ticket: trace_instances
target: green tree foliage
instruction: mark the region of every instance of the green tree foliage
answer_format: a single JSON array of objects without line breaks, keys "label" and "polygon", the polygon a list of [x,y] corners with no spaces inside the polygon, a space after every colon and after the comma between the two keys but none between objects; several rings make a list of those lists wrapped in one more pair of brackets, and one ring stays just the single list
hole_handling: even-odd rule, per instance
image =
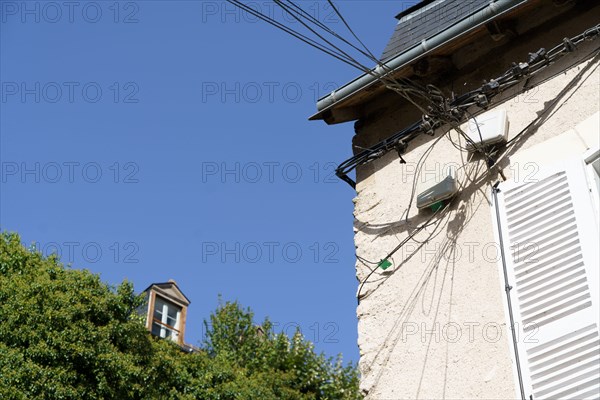
[{"label": "green tree foliage", "polygon": [[313,346],[297,332],[292,338],[274,332],[268,319],[260,326],[255,325],[252,312],[236,303],[221,303],[208,322],[206,340],[199,352],[188,354],[170,341],[158,339],[149,335],[136,311],[143,301],[142,297],[135,294],[131,283],[125,282],[115,288],[110,287],[89,271],[64,268],[55,257],[44,257],[38,252],[24,248],[17,234],[2,233],[0,237],[0,399],[205,399],[210,400],[249,399],[360,399],[356,368],[351,365],[343,366],[340,358],[333,360],[315,353]]}]

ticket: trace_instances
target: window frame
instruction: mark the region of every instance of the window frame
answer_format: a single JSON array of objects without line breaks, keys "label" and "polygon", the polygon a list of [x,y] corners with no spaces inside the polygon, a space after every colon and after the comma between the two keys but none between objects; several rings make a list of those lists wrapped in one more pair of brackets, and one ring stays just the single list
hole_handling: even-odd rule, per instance
[{"label": "window frame", "polygon": [[[159,332],[158,336],[162,338],[167,338],[177,342],[181,333],[180,324],[181,326],[181,314],[183,309],[179,306],[159,295],[155,294],[154,302],[152,312],[151,332],[154,332],[155,323],[158,326]],[[167,323],[169,318],[168,314],[170,306],[176,311],[176,317],[175,326],[170,325]],[[160,319],[156,318],[155,314],[158,310],[158,305],[162,305],[162,310],[160,311],[161,317]]]}]

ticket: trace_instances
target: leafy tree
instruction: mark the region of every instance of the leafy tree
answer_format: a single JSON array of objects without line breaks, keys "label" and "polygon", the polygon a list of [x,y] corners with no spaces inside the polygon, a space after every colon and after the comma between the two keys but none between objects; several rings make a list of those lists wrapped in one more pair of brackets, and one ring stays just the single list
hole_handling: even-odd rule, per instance
[{"label": "leafy tree", "polygon": [[298,330],[291,339],[283,333],[277,334],[273,331],[271,322],[267,319],[259,326],[254,325],[254,315],[250,309],[244,309],[236,302],[229,302],[220,305],[210,318],[210,324],[204,321],[207,333],[204,347],[209,354],[223,357],[231,363],[242,366],[252,374],[278,374],[287,386],[307,395],[303,398],[318,399],[359,399],[358,390],[358,375],[353,365],[343,366],[340,355],[336,360],[328,359],[322,354],[315,353],[313,344],[305,340]]},{"label": "leafy tree", "polygon": [[357,371],[352,365],[343,366],[340,358],[334,361],[316,353],[312,344],[304,340],[298,331],[290,340],[286,335],[274,333],[268,319],[260,326],[254,325],[252,312],[236,303],[222,303],[211,317],[206,341],[200,351],[188,355],[172,342],[153,337],[147,332],[136,310],[144,299],[134,293],[132,284],[126,281],[115,288],[102,283],[98,276],[87,271],[64,268],[54,256],[44,257],[34,250],[23,247],[17,234],[1,233],[0,238],[0,399],[198,399],[216,400],[285,399],[359,399]]}]

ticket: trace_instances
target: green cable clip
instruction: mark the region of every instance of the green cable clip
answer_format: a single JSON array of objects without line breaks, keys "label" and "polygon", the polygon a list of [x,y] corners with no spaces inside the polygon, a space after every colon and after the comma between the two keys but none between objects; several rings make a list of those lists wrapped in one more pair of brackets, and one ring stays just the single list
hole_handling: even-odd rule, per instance
[{"label": "green cable clip", "polygon": [[439,201],[431,205],[430,207],[433,212],[437,212],[439,210],[443,207],[443,201]]},{"label": "green cable clip", "polygon": [[382,270],[386,270],[388,268],[392,265],[392,263],[386,259],[384,259],[379,262],[378,267],[382,269]]}]

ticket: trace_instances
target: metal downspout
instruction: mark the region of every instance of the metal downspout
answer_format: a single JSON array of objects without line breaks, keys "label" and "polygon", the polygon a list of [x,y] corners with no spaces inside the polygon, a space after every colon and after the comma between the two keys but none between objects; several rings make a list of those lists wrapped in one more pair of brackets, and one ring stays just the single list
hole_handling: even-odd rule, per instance
[{"label": "metal downspout", "polygon": [[505,290],[508,305],[509,319],[516,362],[517,374],[519,383],[519,387],[522,400],[526,400],[526,396],[523,381],[519,355],[517,335],[515,331],[515,325],[510,294],[512,287],[509,283],[504,246],[501,228],[501,218],[498,204],[499,182],[493,186],[492,191],[494,201],[498,230],[499,244],[504,276]]}]

